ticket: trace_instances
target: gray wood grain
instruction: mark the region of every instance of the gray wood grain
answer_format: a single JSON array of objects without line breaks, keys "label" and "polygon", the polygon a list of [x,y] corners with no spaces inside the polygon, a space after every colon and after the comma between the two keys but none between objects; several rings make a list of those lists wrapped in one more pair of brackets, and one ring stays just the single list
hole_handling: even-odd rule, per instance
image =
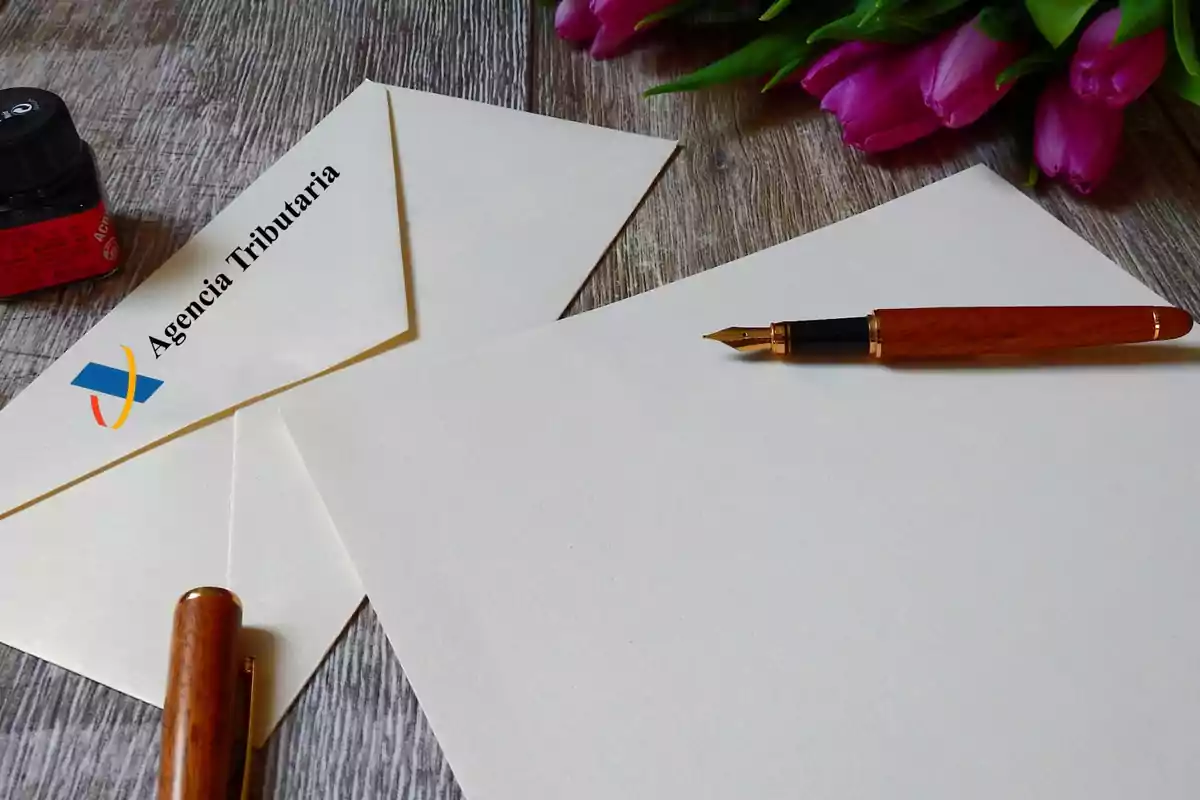
[{"label": "gray wood grain", "polygon": [[[726,43],[706,37],[684,51],[669,39],[618,61],[596,63],[555,40],[548,16],[520,0],[302,0],[12,0],[0,4],[0,74],[5,84],[43,85],[66,96],[103,163],[124,243],[131,255],[124,271],[102,283],[71,287],[0,308],[0,406],[8,401],[365,78],[681,140],[682,151],[569,310],[576,313],[679,279],[852,215],[979,161],[1018,183],[1026,173],[1020,141],[1002,119],[959,134],[944,134],[901,155],[869,160],[840,146],[836,125],[795,90],[761,97],[751,86],[642,100],[639,90],[721,52]],[[267,798],[355,797],[458,798],[460,791],[375,616],[367,605],[351,624],[258,760],[258,791]],[[160,713],[155,709],[0,644],[0,798],[152,798],[157,765]],[[1172,301],[1200,312],[1200,159],[1200,117],[1192,108],[1164,96],[1141,104],[1128,115],[1127,153],[1107,192],[1085,203],[1054,187],[1031,192],[1051,213]]]}]

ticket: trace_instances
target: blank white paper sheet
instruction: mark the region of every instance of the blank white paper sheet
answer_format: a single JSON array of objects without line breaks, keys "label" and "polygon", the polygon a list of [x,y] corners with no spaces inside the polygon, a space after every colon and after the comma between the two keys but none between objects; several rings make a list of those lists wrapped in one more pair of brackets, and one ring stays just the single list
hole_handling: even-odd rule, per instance
[{"label": "blank white paper sheet", "polygon": [[1200,795],[1200,488],[1195,410],[1200,388],[1197,337],[1140,347],[1121,359],[1061,359],[1039,366],[892,369],[874,364],[802,364],[748,359],[700,336],[724,326],[867,314],[875,308],[944,305],[1154,304],[1164,302],[991,172],[979,166],[846,221],[712,271],[441,363],[404,367],[386,355],[282,400],[284,418],[467,797],[473,800],[1015,800],[1192,800]]}]

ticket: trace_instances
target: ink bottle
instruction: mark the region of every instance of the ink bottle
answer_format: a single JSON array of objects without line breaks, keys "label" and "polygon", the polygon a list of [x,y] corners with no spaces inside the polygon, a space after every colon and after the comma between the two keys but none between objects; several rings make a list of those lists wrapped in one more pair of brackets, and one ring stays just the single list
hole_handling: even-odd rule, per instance
[{"label": "ink bottle", "polygon": [[64,101],[54,93],[34,88],[0,88],[0,299],[13,297],[44,288],[109,274],[118,266],[120,249],[107,207],[92,148],[80,138]]}]

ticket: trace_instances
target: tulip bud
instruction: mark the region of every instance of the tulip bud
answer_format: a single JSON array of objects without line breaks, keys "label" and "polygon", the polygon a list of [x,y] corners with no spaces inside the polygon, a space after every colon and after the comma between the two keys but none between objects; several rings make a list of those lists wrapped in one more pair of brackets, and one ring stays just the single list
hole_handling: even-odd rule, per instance
[{"label": "tulip bud", "polygon": [[558,35],[564,40],[580,43],[589,42],[596,34],[600,24],[590,8],[590,0],[560,0],[555,12],[555,28]]},{"label": "tulip bud", "polygon": [[671,5],[676,0],[591,0],[590,7],[594,16],[599,23],[599,28],[593,41],[590,52],[593,58],[606,59],[620,54],[637,32],[636,26],[646,17]]},{"label": "tulip bud", "polygon": [[924,93],[924,100],[947,128],[960,128],[975,122],[1004,96],[1011,88],[1014,82],[1009,82],[999,89],[995,84],[999,75],[1022,55],[1024,48],[1019,43],[993,40],[980,26],[978,16],[957,29],[943,51]]},{"label": "tulip bud", "polygon": [[1116,159],[1122,133],[1123,111],[1083,100],[1071,89],[1065,76],[1052,81],[1040,96],[1035,115],[1034,145],[1036,161],[1043,173],[1051,177],[1060,177],[1081,194],[1088,194],[1105,178]]},{"label": "tulip bud", "polygon": [[922,87],[936,64],[945,41],[938,39],[916,47],[903,50],[871,60],[836,84],[824,96],[820,107],[835,114],[842,126],[844,143],[870,153],[894,149],[928,135],[941,127],[940,120],[924,102]]},{"label": "tulip bud", "polygon": [[1121,22],[1121,9],[1113,9],[1100,16],[1089,26],[1081,37],[1070,66],[1070,85],[1075,93],[1086,100],[1103,104],[1111,108],[1122,108],[1141,96],[1159,77],[1165,64],[1167,52],[1166,33],[1161,28],[1118,44],[1114,41]]},{"label": "tulip bud", "polygon": [[651,14],[655,13],[673,4],[677,0],[589,0],[593,12],[602,23],[628,23],[633,25]]},{"label": "tulip bud", "polygon": [[630,27],[625,27],[601,24],[590,48],[590,55],[597,60],[609,59],[619,55],[624,51],[626,45],[636,32]]},{"label": "tulip bud", "polygon": [[853,72],[858,70],[869,61],[893,49],[891,45],[866,41],[851,41],[834,48],[815,61],[804,74],[800,82],[805,90],[818,99],[823,98],[830,89]]}]

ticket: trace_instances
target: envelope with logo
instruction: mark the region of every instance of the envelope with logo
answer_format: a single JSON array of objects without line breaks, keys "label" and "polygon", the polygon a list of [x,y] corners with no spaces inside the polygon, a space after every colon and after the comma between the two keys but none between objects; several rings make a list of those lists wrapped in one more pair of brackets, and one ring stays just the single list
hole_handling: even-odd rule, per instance
[{"label": "envelope with logo", "polygon": [[0,413],[0,439],[8,456],[0,466],[0,640],[149,702],[161,704],[173,602],[180,593],[200,583],[230,585],[243,600],[246,625],[261,629],[260,647],[272,687],[263,732],[272,728],[363,598],[358,580],[269,396],[378,348],[401,347],[417,358],[558,317],[675,150],[672,142],[368,82],[354,92]]}]

